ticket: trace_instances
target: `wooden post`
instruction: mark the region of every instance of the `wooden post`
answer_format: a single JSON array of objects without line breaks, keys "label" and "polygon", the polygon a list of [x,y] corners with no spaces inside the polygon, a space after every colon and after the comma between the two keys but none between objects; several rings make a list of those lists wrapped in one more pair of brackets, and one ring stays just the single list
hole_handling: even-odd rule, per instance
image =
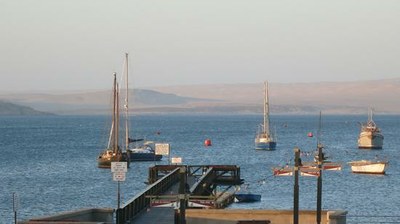
[{"label": "wooden post", "polygon": [[299,180],[299,166],[301,166],[300,155],[300,150],[299,148],[295,148],[294,150],[295,154],[295,161],[294,172],[294,197],[293,216],[293,224],[298,224],[299,222]]},{"label": "wooden post", "polygon": [[317,140],[318,158],[317,164],[319,175],[318,174],[317,185],[317,214],[316,220],[317,224],[320,224],[321,222],[321,217],[322,197],[322,165],[324,160],[324,156],[322,151],[323,147],[321,143],[320,142],[321,133],[322,119],[322,114],[320,110],[319,119],[319,123]]},{"label": "wooden post", "polygon": [[179,211],[180,209],[179,219],[179,223],[182,224],[186,224],[185,214],[186,206],[186,194],[185,190],[186,180],[186,167],[184,166],[183,165],[180,169],[179,173],[180,177],[179,194],[179,198],[180,206]]},{"label": "wooden post", "polygon": [[321,222],[321,216],[322,198],[322,169],[323,157],[322,148],[323,148],[321,144],[318,144],[318,167],[319,173],[317,183],[317,216],[316,218],[317,224],[320,224]]}]

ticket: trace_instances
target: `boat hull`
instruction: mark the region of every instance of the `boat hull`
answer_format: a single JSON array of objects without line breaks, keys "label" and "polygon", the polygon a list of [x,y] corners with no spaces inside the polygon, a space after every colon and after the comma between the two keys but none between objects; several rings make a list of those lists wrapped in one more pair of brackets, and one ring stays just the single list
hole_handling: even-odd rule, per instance
[{"label": "boat hull", "polygon": [[269,151],[277,149],[276,148],[276,142],[272,141],[257,141],[256,139],[255,144],[255,149],[260,150],[269,150]]},{"label": "boat hull", "polygon": [[104,156],[102,155],[97,158],[98,167],[101,168],[111,168],[111,163],[114,162],[128,162],[128,166],[129,168],[129,163],[127,155],[124,152],[123,154],[119,154],[110,156]]},{"label": "boat hull", "polygon": [[361,161],[358,161],[354,162],[350,162],[349,164],[353,173],[357,173],[374,174],[385,174],[385,171],[387,166],[387,162],[379,162]]},{"label": "boat hull", "polygon": [[235,198],[237,201],[238,202],[256,202],[261,200],[261,195],[257,194],[235,194]]},{"label": "boat hull", "polygon": [[162,155],[157,155],[154,153],[129,153],[130,162],[131,161],[160,161],[162,159]]},{"label": "boat hull", "polygon": [[358,148],[363,149],[382,149],[383,145],[383,139],[384,139],[383,135],[382,135],[378,133],[365,132],[361,132],[359,136],[358,143]]}]

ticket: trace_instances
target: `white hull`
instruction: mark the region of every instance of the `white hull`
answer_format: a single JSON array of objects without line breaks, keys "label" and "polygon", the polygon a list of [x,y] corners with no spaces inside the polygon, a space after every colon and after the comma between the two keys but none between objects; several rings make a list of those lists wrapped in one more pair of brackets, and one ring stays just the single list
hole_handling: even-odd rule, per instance
[{"label": "white hull", "polygon": [[276,142],[273,139],[264,137],[265,135],[265,134],[260,136],[260,135],[256,137],[255,142],[255,148],[259,150],[275,150],[276,146]]},{"label": "white hull", "polygon": [[358,140],[358,148],[363,149],[382,149],[383,145],[383,140],[384,138],[381,132],[381,131],[375,123],[372,118],[372,110],[370,110],[368,115],[368,119],[367,123],[361,125],[361,129]]},{"label": "white hull", "polygon": [[371,161],[361,160],[363,161],[358,161],[350,162],[349,165],[351,166],[352,172],[356,173],[360,173],[379,174],[385,174],[385,170],[387,165],[387,162],[385,161]]},{"label": "white hull", "polygon": [[264,98],[264,107],[263,124],[261,124],[255,138],[255,149],[260,150],[275,150],[276,146],[276,140],[273,134],[271,133],[269,125],[270,122],[269,117],[269,109],[268,88],[268,84],[266,81],[264,84],[265,89]]},{"label": "white hull", "polygon": [[383,140],[384,138],[382,134],[376,132],[364,131],[360,133],[358,141],[358,146],[359,148],[374,149],[382,149],[383,145]]}]

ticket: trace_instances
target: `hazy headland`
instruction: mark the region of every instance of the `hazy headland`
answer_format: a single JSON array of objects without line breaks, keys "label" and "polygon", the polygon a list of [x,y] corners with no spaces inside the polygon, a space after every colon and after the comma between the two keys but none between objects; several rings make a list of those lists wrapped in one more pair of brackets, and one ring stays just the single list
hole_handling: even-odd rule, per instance
[{"label": "hazy headland", "polygon": [[[400,93],[400,78],[392,79],[351,82],[286,83],[269,83],[269,95],[271,114],[314,114],[321,110],[326,114],[366,114],[369,107],[373,107],[376,113],[389,114],[400,114],[400,106],[398,100]],[[154,87],[143,89],[129,89],[131,113],[228,113],[232,114],[255,113],[262,113],[263,91],[263,83],[242,83],[238,84],[189,85]],[[16,92],[0,93],[0,100],[23,106],[30,107],[41,112],[60,114],[106,114],[110,112],[111,98],[111,90],[83,90],[58,93],[50,92]]]}]

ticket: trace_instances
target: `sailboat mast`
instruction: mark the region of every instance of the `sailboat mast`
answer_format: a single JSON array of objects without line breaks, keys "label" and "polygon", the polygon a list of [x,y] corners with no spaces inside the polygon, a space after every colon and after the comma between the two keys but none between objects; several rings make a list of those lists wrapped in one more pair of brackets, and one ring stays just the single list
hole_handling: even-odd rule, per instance
[{"label": "sailboat mast", "polygon": [[113,103],[112,120],[112,137],[113,151],[115,151],[116,145],[116,126],[117,128],[116,121],[116,102],[117,98],[116,93],[117,92],[116,87],[116,74],[114,71],[113,76],[114,74],[113,91]]},{"label": "sailboat mast", "polygon": [[264,82],[265,93],[264,96],[264,126],[263,124],[264,129],[264,133],[266,133],[269,138],[270,133],[269,132],[269,122],[270,124],[269,115],[269,105],[268,88],[268,82]]},{"label": "sailboat mast", "polygon": [[125,53],[125,76],[126,88],[125,105],[125,117],[126,115],[125,124],[125,145],[127,151],[129,148],[129,103],[128,99],[129,95],[128,78],[128,53]]},{"label": "sailboat mast", "polygon": [[322,113],[320,110],[319,116],[319,120],[317,134],[317,147],[320,147],[321,129],[322,131]]},{"label": "sailboat mast", "polygon": [[114,128],[115,126],[115,139],[114,152],[117,153],[119,145],[118,143],[119,141],[119,119],[120,121],[119,112],[119,86],[117,82],[116,84],[116,101],[115,105],[116,109],[115,122]]},{"label": "sailboat mast", "polygon": [[368,123],[372,122],[373,120],[372,116],[373,118],[373,108],[369,108],[368,113]]}]

